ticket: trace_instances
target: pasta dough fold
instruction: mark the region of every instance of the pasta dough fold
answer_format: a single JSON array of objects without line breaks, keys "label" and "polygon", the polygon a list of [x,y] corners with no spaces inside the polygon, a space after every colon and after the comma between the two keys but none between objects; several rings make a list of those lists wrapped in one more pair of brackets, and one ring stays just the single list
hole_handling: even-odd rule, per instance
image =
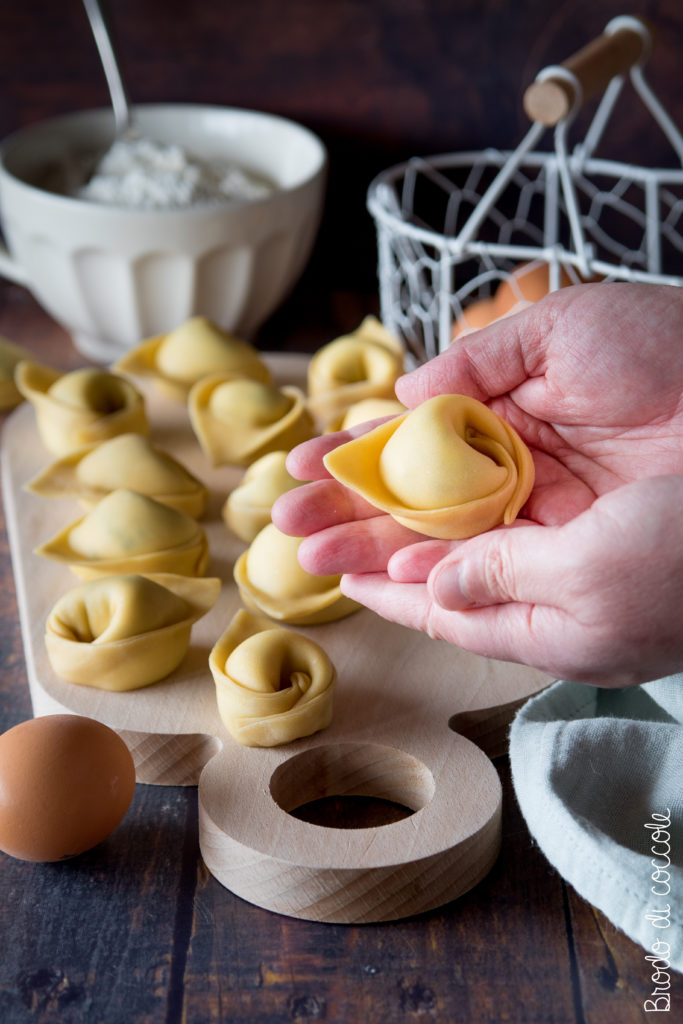
[{"label": "pasta dough fold", "polygon": [[133,432],[147,435],[149,431],[143,397],[128,380],[107,371],[88,367],[63,374],[31,361],[23,361],[18,364],[15,375],[16,387],[34,407],[37,427],[43,444],[51,454],[60,457],[86,445],[97,443],[123,433]]},{"label": "pasta dough fold", "polygon": [[355,403],[347,409],[339,423],[330,425],[330,430],[343,430],[376,419],[399,415],[404,413],[408,410],[397,399],[385,398],[368,398]]},{"label": "pasta dough fold", "polygon": [[328,453],[324,459],[325,466],[335,478],[410,529],[434,538],[457,539],[469,537],[514,520],[530,494],[534,480],[534,466],[529,450],[513,428],[482,403],[463,395],[440,395]]},{"label": "pasta dough fold", "polygon": [[207,488],[170,455],[150,443],[149,439],[139,434],[130,433],[121,435],[96,445],[83,447],[52,463],[25,485],[32,492],[48,498],[68,497],[78,499],[87,509],[92,507],[114,490],[121,489],[133,490],[196,518],[204,513],[208,498]]},{"label": "pasta dough fold", "polygon": [[185,402],[193,385],[203,377],[219,372],[232,376],[270,382],[272,375],[254,347],[219,327],[206,317],[196,315],[169,333],[147,339],[120,359],[115,366],[117,372],[152,378],[168,396]]},{"label": "pasta dough fold", "polygon": [[59,598],[48,615],[45,628],[45,640],[48,657],[56,674],[70,683],[119,692],[145,687],[164,678],[177,668],[188,650],[192,625],[212,608],[219,596],[221,583],[215,578],[198,579],[170,574],[159,574],[147,577],[134,574],[122,574],[90,580],[74,587]]},{"label": "pasta dough fold", "polygon": [[227,526],[241,539],[247,543],[251,543],[258,533],[270,522],[272,505],[279,496],[287,491],[299,486],[301,482],[292,477],[287,470],[286,465],[287,451],[274,451],[259,458],[247,468],[240,484],[229,494],[221,513]]},{"label": "pasta dough fold", "polygon": [[339,337],[320,348],[310,360],[307,376],[308,407],[318,427],[323,430],[334,429],[334,424],[339,424],[348,408],[364,399],[373,398],[395,399],[394,387],[397,379],[403,372],[403,352],[399,342],[375,317],[370,316],[365,318],[355,332]]},{"label": "pasta dough fold", "polygon": [[318,576],[307,573],[299,564],[297,555],[302,539],[287,536],[270,523],[257,536],[248,548],[235,562],[234,575],[243,603],[252,610],[263,613],[275,620],[291,624],[305,625],[331,621],[344,617],[358,610],[360,605],[341,594],[339,575]]},{"label": "pasta dough fold", "polygon": [[263,455],[275,450],[288,450],[314,435],[313,423],[306,409],[303,392],[297,387],[285,385],[280,388],[260,382],[227,378],[224,374],[215,374],[200,381],[193,387],[188,400],[188,407],[193,430],[207,458],[215,465],[248,465]]},{"label": "pasta dough fold", "polygon": [[36,550],[36,554],[67,564],[74,574],[84,579],[119,573],[142,573],[169,572],[189,576],[202,576],[206,572],[209,558],[208,542],[204,531],[193,518],[144,495],[124,488],[110,493],[82,518],[72,523]]},{"label": "pasta dough fold", "polygon": [[325,728],[332,722],[333,696],[337,673],[326,652],[317,644],[303,635],[275,626],[265,619],[240,609],[215,645],[209,657],[209,664],[215,682],[219,714],[227,730],[239,744],[248,746],[269,747],[287,743]]}]

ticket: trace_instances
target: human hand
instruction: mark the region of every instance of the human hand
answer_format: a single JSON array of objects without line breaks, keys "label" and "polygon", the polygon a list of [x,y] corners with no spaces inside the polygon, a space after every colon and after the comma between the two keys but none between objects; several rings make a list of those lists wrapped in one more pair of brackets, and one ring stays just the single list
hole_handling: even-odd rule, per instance
[{"label": "human hand", "polygon": [[683,289],[669,286],[602,284],[561,289],[516,315],[470,335],[398,382],[398,398],[410,408],[438,393],[461,392],[486,402],[515,428],[534,452],[537,484],[524,512],[535,522],[561,524],[592,503],[595,497],[622,484],[646,476],[683,471],[683,343]]},{"label": "human hand", "polygon": [[389,558],[385,572],[345,575],[342,590],[349,596],[389,619],[484,656],[527,664],[559,677],[601,686],[627,686],[675,673],[683,664],[683,630],[680,623],[683,604],[683,474],[637,481],[607,493],[568,523],[555,527],[521,524],[491,531],[462,542],[424,541],[403,547]]},{"label": "human hand", "polygon": [[[609,492],[568,523],[550,528],[522,521],[463,541],[428,540],[405,529],[386,516],[373,517],[374,531],[363,530],[368,521],[355,519],[355,530],[343,522],[307,537],[299,548],[302,564],[312,572],[345,571],[341,591],[383,617],[487,657],[523,663],[560,677],[602,686],[628,686],[679,671],[683,662],[683,632],[679,615],[683,600],[683,475],[669,475],[635,482]],[[369,507],[358,507],[357,500],[343,493],[331,516],[373,515]],[[312,524],[322,514],[327,497],[318,509],[319,484],[310,484],[313,499],[308,505]],[[292,516],[285,495],[280,500],[280,523]]]},{"label": "human hand", "polygon": [[[623,676],[613,657],[609,637],[616,639],[623,612],[615,599],[600,612],[607,662],[584,663],[581,656],[594,648],[598,639],[580,638],[583,620],[577,608],[567,606],[551,616],[541,597],[508,594],[502,580],[496,587],[486,544],[511,544],[513,552],[528,544],[546,555],[535,567],[556,593],[557,566],[573,574],[576,587],[585,578],[578,570],[594,557],[588,540],[600,538],[596,551],[615,566],[632,545],[620,535],[608,535],[609,502],[575,525],[579,533],[554,531],[590,508],[596,498],[641,477],[683,472],[681,403],[683,350],[678,337],[683,316],[683,291],[649,286],[604,285],[559,291],[518,316],[470,336],[398,383],[397,394],[410,407],[438,392],[458,391],[485,400],[510,422],[534,449],[537,483],[524,511],[528,521],[553,528],[553,533],[501,530],[467,542],[424,541],[330,479],[322,463],[323,454],[352,434],[332,435],[312,441],[291,453],[289,468],[297,478],[317,481],[280,499],[272,515],[282,530],[307,538],[300,547],[300,562],[311,572],[347,574],[342,584],[344,591],[386,617],[446,638],[479,653],[525,662],[555,673],[606,682]],[[482,571],[491,582],[490,608],[464,611],[435,589],[440,558],[455,564],[468,551],[479,554],[478,560],[463,562],[473,580]],[[610,592],[609,574],[590,575],[596,608]],[[654,661],[643,643],[643,660],[630,662],[632,682],[644,672],[651,678]],[[643,596],[643,622],[658,614],[638,583]],[[535,646],[529,628],[532,619],[547,626]],[[634,499],[625,491],[618,499],[644,509],[643,496]],[[485,597],[468,584],[478,605]],[[656,621],[648,634],[656,638],[661,631]],[[658,517],[649,516],[653,530]]]}]

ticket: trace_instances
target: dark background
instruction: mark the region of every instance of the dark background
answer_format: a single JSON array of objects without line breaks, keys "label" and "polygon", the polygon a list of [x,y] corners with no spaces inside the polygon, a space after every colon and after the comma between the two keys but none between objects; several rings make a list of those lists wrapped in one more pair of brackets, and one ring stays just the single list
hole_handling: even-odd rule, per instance
[{"label": "dark background", "polygon": [[[409,156],[488,147],[514,148],[529,126],[521,104],[524,90],[542,67],[565,59],[602,31],[609,19],[619,14],[638,14],[653,21],[659,38],[646,70],[648,80],[679,124],[683,122],[683,4],[678,0],[558,0],[285,0],[109,0],[110,16],[132,102],[205,102],[259,109],[292,117],[319,133],[330,151],[330,172],[327,207],[316,252],[304,279],[284,309],[265,330],[271,344],[297,319],[300,337],[305,319],[332,321],[355,316],[354,305],[339,299],[349,293],[366,295],[371,305],[376,291],[376,251],[374,227],[364,205],[367,188],[376,172]],[[81,0],[26,0],[0,4],[0,137],[31,122],[63,112],[109,103],[106,84]],[[671,163],[670,148],[632,93],[623,98],[600,154],[638,163]]]}]

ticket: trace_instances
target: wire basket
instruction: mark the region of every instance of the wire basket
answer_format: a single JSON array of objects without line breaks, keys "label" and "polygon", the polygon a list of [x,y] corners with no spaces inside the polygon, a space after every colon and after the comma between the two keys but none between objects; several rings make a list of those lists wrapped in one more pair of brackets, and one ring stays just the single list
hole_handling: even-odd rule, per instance
[{"label": "wire basket", "polygon": [[[382,172],[370,185],[367,202],[377,228],[379,285],[382,321],[404,341],[409,362],[415,364],[431,358],[449,345],[475,303],[490,299],[505,280],[522,303],[528,298],[520,275],[539,267],[547,274],[545,291],[591,279],[683,284],[675,270],[683,264],[683,137],[645,81],[641,67],[651,48],[650,30],[638,18],[622,17],[611,20],[603,35],[562,65],[545,68],[525,94],[525,107],[533,123],[515,151],[486,150],[413,159]],[[677,161],[674,169],[650,168],[600,159],[593,156],[627,77],[672,146]],[[569,152],[567,131],[582,101],[600,93],[601,99],[583,140]],[[552,149],[540,151],[533,149],[549,127],[554,127]]]}]

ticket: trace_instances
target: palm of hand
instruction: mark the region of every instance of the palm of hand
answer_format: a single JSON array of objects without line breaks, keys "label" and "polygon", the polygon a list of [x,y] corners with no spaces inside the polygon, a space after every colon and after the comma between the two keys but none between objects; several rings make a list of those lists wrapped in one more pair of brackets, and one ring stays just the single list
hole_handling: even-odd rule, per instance
[{"label": "palm of hand", "polygon": [[[442,389],[466,389],[482,400],[498,395],[489,404],[516,428],[535,453],[536,485],[525,514],[539,523],[554,524],[565,522],[590,505],[596,496],[640,478],[683,471],[683,345],[681,338],[683,303],[680,288],[632,288],[628,309],[620,310],[620,284],[564,290],[496,329],[468,339],[457,352],[453,349],[402,382],[402,399],[412,405],[433,393],[435,380]],[[509,336],[501,359],[500,336],[504,329]]]}]

